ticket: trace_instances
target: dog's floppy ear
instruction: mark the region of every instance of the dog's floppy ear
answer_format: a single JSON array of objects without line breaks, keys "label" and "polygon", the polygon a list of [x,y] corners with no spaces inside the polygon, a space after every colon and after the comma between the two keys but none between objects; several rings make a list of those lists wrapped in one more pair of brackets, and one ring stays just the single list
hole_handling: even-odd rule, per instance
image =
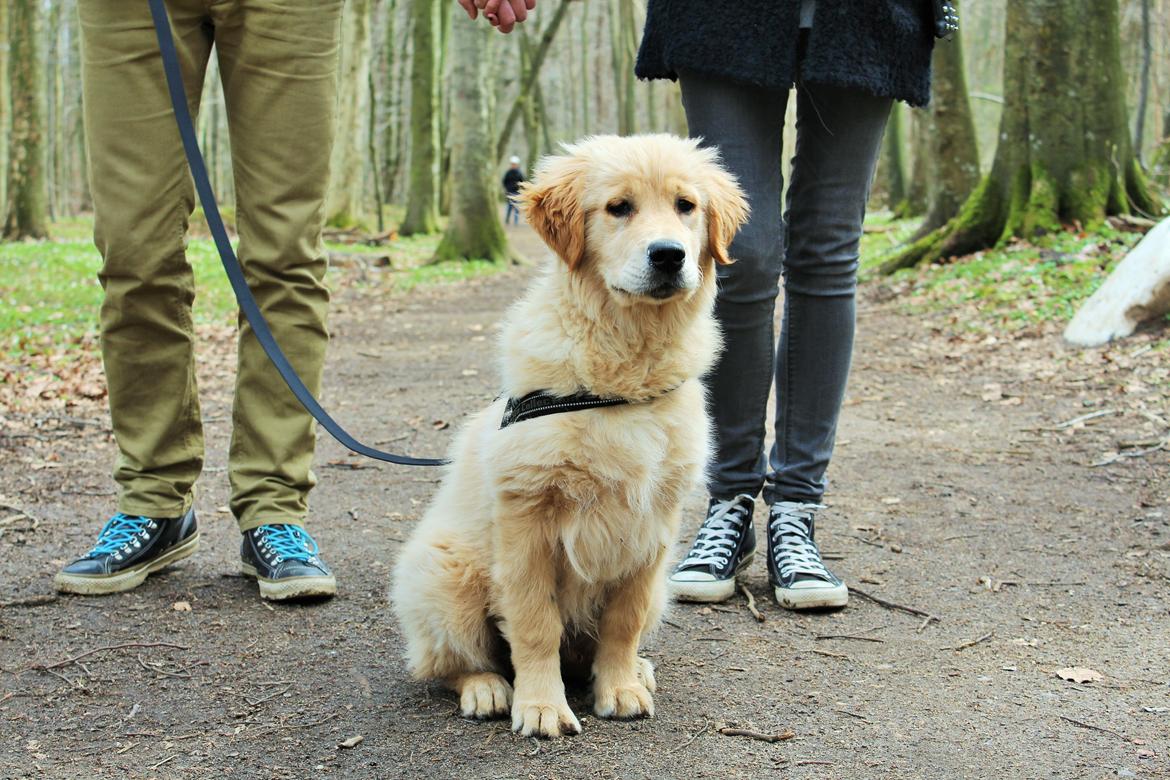
[{"label": "dog's floppy ear", "polygon": [[524,186],[520,198],[527,220],[550,248],[563,259],[571,270],[576,269],[585,257],[585,216],[581,200],[586,163],[580,156],[569,155],[544,158],[532,182]]},{"label": "dog's floppy ear", "polygon": [[718,264],[727,265],[733,262],[726,251],[739,229],[747,220],[749,213],[749,206],[735,178],[713,161],[708,167],[707,181],[705,186],[707,199],[706,214],[708,233],[708,252]]}]

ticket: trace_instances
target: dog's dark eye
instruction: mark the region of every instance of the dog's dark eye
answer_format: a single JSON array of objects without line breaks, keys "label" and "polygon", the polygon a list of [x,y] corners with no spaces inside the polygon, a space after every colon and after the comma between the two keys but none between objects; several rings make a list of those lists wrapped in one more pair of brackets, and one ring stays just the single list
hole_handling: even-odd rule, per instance
[{"label": "dog's dark eye", "polygon": [[606,209],[607,213],[615,217],[625,217],[630,215],[633,209],[632,204],[626,200],[619,201],[607,204]]},{"label": "dog's dark eye", "polygon": [[690,214],[695,208],[695,204],[691,201],[685,198],[679,198],[676,203],[676,207],[679,212],[683,214]]}]

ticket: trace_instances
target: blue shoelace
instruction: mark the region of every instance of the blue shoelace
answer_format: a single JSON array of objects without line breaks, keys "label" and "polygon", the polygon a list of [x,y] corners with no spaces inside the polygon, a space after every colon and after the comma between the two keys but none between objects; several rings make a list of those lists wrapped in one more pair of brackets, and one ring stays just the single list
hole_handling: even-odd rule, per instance
[{"label": "blue shoelace", "polygon": [[123,546],[132,541],[151,523],[149,518],[137,516],[129,516],[118,512],[110,518],[99,533],[97,542],[86,557],[94,557],[113,554],[119,551]]},{"label": "blue shoelace", "polygon": [[319,551],[318,545],[312,537],[300,527],[286,524],[260,526],[260,530],[263,534],[270,548],[280,559],[308,561],[317,555]]}]

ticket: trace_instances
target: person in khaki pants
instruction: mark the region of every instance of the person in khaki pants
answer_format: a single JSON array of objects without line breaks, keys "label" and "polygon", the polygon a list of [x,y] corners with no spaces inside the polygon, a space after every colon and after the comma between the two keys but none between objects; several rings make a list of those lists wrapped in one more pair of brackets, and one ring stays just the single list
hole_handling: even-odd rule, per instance
[{"label": "person in khaki pants", "polygon": [[[56,574],[58,590],[86,594],[117,593],[140,585],[149,574],[193,553],[199,541],[191,494],[203,462],[203,439],[196,383],[191,309],[195,294],[192,271],[185,255],[185,235],[194,205],[193,188],[174,119],[148,4],[142,1],[80,0],[85,118],[95,210],[95,242],[102,256],[101,342],[113,429],[120,452],[114,474],[121,491],[115,514],[103,525],[94,548]],[[218,57],[229,124],[237,200],[238,254],[250,285],[281,346],[312,392],[318,393],[327,343],[326,255],[322,245],[323,207],[334,128],[341,0],[166,0],[192,110],[195,114],[212,46]],[[336,582],[304,527],[307,495],[316,482],[310,467],[315,443],[313,422],[281,380],[241,316],[230,457],[231,508],[243,533],[241,569],[258,580],[262,598],[282,599],[335,594]]]}]

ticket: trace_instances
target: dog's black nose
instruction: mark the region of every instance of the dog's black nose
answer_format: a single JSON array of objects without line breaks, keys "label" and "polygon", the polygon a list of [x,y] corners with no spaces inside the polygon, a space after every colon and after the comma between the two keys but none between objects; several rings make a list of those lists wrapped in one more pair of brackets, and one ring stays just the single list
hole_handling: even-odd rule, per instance
[{"label": "dog's black nose", "polygon": [[682,268],[686,255],[685,249],[680,242],[668,240],[661,240],[650,243],[647,252],[650,264],[655,270],[666,273],[676,273]]}]

